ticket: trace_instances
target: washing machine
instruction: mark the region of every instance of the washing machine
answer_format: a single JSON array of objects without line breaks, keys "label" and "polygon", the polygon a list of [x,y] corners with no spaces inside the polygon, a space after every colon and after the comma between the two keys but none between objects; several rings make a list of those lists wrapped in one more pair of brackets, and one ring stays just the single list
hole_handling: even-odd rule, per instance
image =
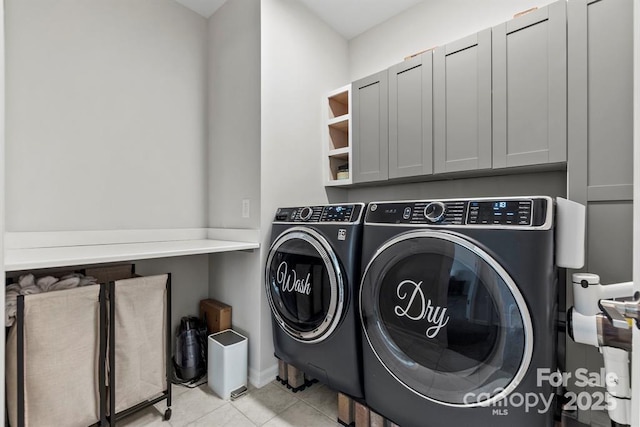
[{"label": "washing machine", "polygon": [[554,262],[554,201],[548,197],[505,197],[491,198],[370,203],[367,208],[363,236],[363,270],[359,301],[363,335],[364,392],[369,408],[402,427],[487,426],[552,426],[554,405],[554,393],[547,376],[556,370],[556,320],[558,297],[558,270]]},{"label": "washing machine", "polygon": [[273,340],[276,357],[294,366],[333,389],[357,398],[362,396],[361,337],[357,305],[364,203],[281,208],[277,210],[272,226],[272,237],[265,268],[265,281],[267,298],[272,312]]}]

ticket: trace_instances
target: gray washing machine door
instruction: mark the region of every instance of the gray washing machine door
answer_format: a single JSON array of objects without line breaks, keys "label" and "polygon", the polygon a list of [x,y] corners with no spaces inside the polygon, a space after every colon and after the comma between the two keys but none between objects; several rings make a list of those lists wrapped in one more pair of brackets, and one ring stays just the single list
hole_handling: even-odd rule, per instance
[{"label": "gray washing machine door", "polygon": [[343,277],[338,259],[327,240],[319,233],[307,227],[293,227],[277,237],[270,248],[266,263],[265,276],[266,292],[274,319],[283,331],[296,340],[312,343],[324,340],[334,331],[342,317],[345,295]]},{"label": "gray washing machine door", "polygon": [[527,371],[532,357],[533,334],[531,321],[525,301],[511,277],[488,253],[458,233],[422,230],[404,233],[385,243],[374,255],[364,272],[360,294],[360,312],[366,339],[379,361],[393,377],[410,390],[426,399],[448,406],[472,407],[488,405],[504,398],[515,389]]}]

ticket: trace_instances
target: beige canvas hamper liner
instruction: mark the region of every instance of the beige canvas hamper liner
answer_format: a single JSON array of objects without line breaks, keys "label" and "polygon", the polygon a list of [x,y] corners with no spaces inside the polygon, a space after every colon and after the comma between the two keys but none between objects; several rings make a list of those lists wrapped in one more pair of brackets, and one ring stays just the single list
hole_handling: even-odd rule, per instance
[{"label": "beige canvas hamper liner", "polygon": [[[99,419],[98,363],[99,359],[99,285],[94,285],[72,289],[24,296],[24,354],[25,426],[86,426],[96,423]],[[6,352],[7,400],[10,421],[12,426],[17,426],[17,325],[14,324],[9,333]]]},{"label": "beige canvas hamper liner", "polygon": [[115,281],[115,408],[117,413],[159,395],[167,389],[166,374],[166,286],[168,275],[141,277]]}]

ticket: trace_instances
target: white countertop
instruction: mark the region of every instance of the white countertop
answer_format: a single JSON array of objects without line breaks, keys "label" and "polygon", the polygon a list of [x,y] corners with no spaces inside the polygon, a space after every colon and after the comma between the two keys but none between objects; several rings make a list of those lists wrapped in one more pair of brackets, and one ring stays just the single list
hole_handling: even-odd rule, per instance
[{"label": "white countertop", "polygon": [[259,242],[226,240],[211,238],[199,238],[195,239],[118,243],[78,244],[65,246],[27,247],[10,247],[5,249],[5,271],[18,271],[32,269],[94,264],[180,256],[259,249]]}]

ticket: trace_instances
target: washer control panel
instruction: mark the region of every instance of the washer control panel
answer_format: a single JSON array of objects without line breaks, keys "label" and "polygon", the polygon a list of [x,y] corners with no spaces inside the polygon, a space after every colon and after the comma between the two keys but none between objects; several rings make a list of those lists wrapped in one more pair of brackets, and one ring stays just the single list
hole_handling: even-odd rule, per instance
[{"label": "washer control panel", "polygon": [[442,202],[434,201],[436,202],[430,202],[424,209],[424,215],[427,220],[432,223],[438,223],[444,220],[447,209],[446,205]]},{"label": "washer control panel", "polygon": [[484,198],[468,200],[434,200],[395,202],[372,202],[368,206],[365,223],[446,226],[508,227],[540,227],[551,221],[553,204],[549,197],[507,197],[505,198]]},{"label": "washer control panel", "polygon": [[279,208],[276,213],[274,222],[303,223],[326,223],[337,222],[346,223],[359,221],[363,208],[363,204],[345,204],[343,205],[307,206],[301,207]]}]

